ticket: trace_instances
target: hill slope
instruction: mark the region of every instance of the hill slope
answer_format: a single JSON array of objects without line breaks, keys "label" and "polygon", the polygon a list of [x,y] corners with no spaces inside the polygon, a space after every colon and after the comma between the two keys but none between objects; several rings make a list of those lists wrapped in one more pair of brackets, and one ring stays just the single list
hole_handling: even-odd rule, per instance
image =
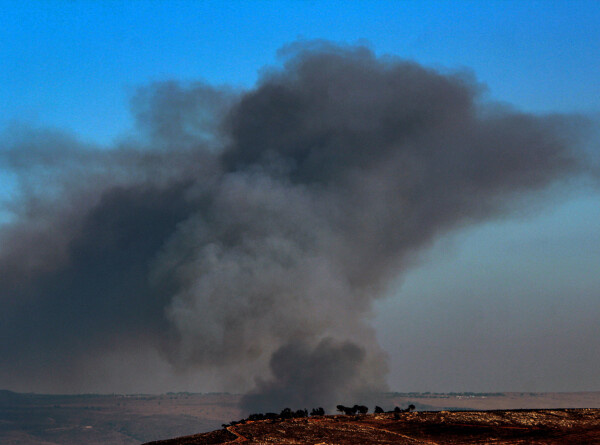
[{"label": "hill slope", "polygon": [[600,443],[600,409],[554,409],[547,410],[455,411],[401,413],[397,419],[391,414],[352,416],[328,416],[274,421],[268,420],[250,421],[213,432],[150,443],[153,445],[178,445],[244,443],[249,445],[271,443],[286,444],[468,444],[492,442],[506,444],[553,444]]}]

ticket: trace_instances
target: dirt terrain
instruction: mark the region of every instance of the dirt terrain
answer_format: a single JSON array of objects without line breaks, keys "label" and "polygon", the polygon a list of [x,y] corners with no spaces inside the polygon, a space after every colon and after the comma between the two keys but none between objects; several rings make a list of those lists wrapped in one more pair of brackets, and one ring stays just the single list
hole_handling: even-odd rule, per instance
[{"label": "dirt terrain", "polygon": [[585,444],[600,443],[600,409],[556,409],[550,410],[443,411],[390,414],[317,416],[303,419],[249,421],[209,433],[155,442],[151,445],[235,444],[242,442],[246,444],[312,444],[316,445],[337,444],[475,444],[490,443],[513,444]]}]

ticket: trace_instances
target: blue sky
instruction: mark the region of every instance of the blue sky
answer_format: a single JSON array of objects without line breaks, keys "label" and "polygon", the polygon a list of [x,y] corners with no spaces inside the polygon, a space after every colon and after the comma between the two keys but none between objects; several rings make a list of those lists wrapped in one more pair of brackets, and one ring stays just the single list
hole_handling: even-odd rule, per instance
[{"label": "blue sky", "polygon": [[284,45],[299,39],[321,38],[339,42],[368,42],[377,53],[415,59],[425,64],[453,69],[470,69],[488,86],[491,96],[533,111],[597,111],[600,107],[599,66],[595,62],[600,51],[600,6],[598,2],[558,1],[371,2],[247,1],[218,2],[136,1],[47,1],[21,2],[3,1],[0,34],[0,57],[2,61],[0,95],[2,125],[15,120],[70,129],[85,139],[106,144],[127,130],[131,123],[127,100],[139,85],[165,79],[196,80],[247,87],[253,85],[263,66],[277,63],[276,52]]},{"label": "blue sky", "polygon": [[[580,113],[599,118],[600,106],[600,1],[591,1],[269,1],[0,1],[0,130],[16,125],[60,128],[85,141],[107,146],[133,130],[128,101],[137,88],[151,82],[171,79],[252,88],[264,67],[278,64],[277,51],[296,40],[325,39],[340,43],[366,43],[378,54],[412,59],[444,71],[467,70],[487,87],[487,96],[526,111]],[[390,355],[390,385],[397,390],[448,391],[561,391],[598,389],[599,379],[589,371],[593,356],[600,356],[600,333],[594,321],[600,319],[600,233],[599,194],[591,185],[562,193],[563,198],[527,214],[473,228],[440,240],[421,257],[417,267],[389,290],[390,298],[377,305],[373,322],[381,342]],[[5,195],[11,188],[7,178],[0,185]],[[480,352],[475,357],[464,351],[470,348]],[[521,360],[527,350],[531,361]],[[422,354],[423,347],[431,351],[431,356]]]}]

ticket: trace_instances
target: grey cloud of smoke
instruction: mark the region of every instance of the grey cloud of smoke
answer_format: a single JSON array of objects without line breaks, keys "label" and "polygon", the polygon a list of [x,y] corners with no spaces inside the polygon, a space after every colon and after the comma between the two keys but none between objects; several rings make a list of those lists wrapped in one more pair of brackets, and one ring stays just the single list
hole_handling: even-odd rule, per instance
[{"label": "grey cloud of smoke", "polygon": [[245,388],[255,386],[244,399],[244,409],[278,410],[282,404],[325,405],[385,388],[386,359],[367,320],[373,300],[382,296],[387,283],[405,270],[413,254],[445,231],[505,214],[519,205],[523,196],[586,172],[581,144],[585,136],[583,120],[572,116],[534,116],[484,102],[481,86],[466,74],[443,74],[411,62],[376,56],[366,48],[319,43],[294,45],[288,52],[283,68],[266,73],[254,89],[240,93],[198,84],[184,86],[171,82],[145,87],[132,102],[141,133],[111,149],[103,151],[57,133],[24,130],[11,133],[0,155],[0,163],[18,178],[18,192],[9,205],[15,217],[0,230],[1,380],[18,386],[33,378],[45,379],[48,388],[70,389],[68,382],[86,380],[79,370],[107,352],[150,349],[159,351],[176,369],[218,369],[224,381],[245,369]]},{"label": "grey cloud of smoke", "polygon": [[270,367],[274,379],[267,381],[258,377],[256,388],[244,396],[241,403],[242,408],[248,411],[268,412],[278,406],[313,407],[322,406],[333,407],[335,403],[346,399],[355,400],[367,400],[383,388],[368,383],[378,380],[373,376],[381,378],[385,370],[378,361],[366,362],[366,352],[355,343],[348,342],[336,344],[326,337],[311,350],[306,344],[292,342],[283,346],[271,356]]}]

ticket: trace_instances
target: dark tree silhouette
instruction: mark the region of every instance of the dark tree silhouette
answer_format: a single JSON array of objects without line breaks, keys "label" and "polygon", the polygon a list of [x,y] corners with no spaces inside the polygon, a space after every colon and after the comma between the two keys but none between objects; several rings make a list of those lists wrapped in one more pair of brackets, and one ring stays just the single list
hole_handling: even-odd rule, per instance
[{"label": "dark tree silhouette", "polygon": [[375,414],[379,414],[384,413],[384,410],[379,406],[375,406],[374,412]]},{"label": "dark tree silhouette", "polygon": [[344,410],[344,414],[349,415],[355,415],[357,412],[357,405],[353,406],[355,407],[345,407]]},{"label": "dark tree silhouette", "polygon": [[311,416],[321,416],[325,415],[325,412],[323,408],[321,407],[317,408],[313,408],[311,412]]},{"label": "dark tree silhouette", "polygon": [[355,405],[353,408],[360,414],[366,414],[368,411],[368,407],[363,405]]}]

